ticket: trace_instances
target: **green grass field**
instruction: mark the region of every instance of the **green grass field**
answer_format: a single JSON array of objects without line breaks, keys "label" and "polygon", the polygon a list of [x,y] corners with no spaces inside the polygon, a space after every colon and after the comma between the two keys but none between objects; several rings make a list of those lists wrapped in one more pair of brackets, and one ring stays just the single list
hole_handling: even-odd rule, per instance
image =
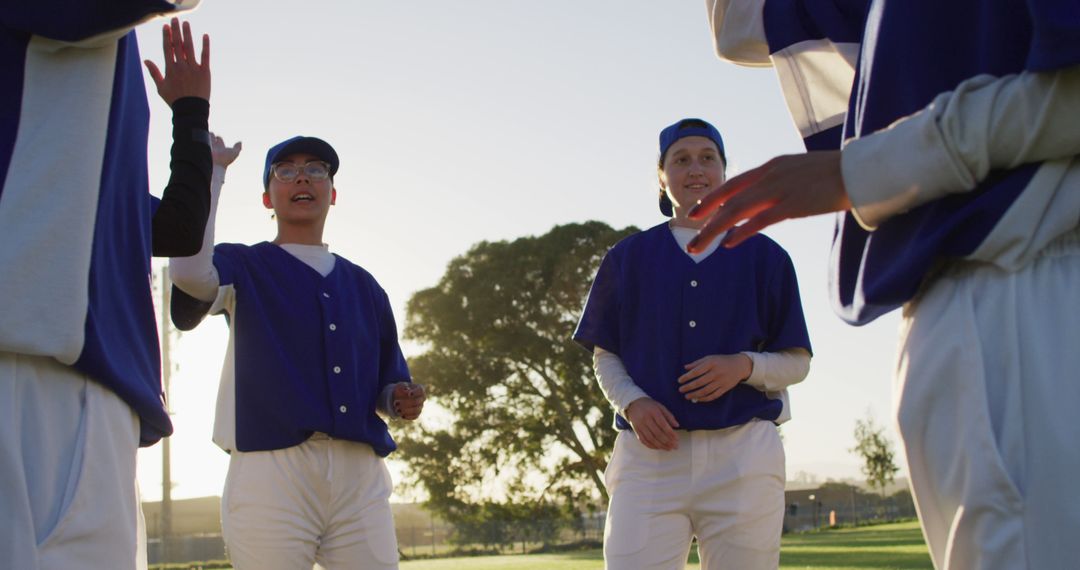
[{"label": "green grass field", "polygon": [[[865,527],[789,535],[785,536],[782,543],[780,568],[784,570],[808,569],[821,570],[933,569],[917,522],[905,522]],[[518,555],[410,561],[401,563],[401,570],[444,570],[465,568],[483,570],[603,570],[602,552],[595,550],[581,552],[558,554]],[[696,556],[692,556],[688,569],[699,569]]]}]

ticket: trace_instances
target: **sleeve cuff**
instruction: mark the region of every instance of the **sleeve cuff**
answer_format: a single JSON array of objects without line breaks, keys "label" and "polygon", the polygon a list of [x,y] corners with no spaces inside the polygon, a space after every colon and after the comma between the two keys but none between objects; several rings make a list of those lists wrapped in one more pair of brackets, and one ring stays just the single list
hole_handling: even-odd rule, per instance
[{"label": "sleeve cuff", "polygon": [[193,117],[200,117],[205,120],[209,114],[209,101],[200,97],[187,96],[179,98],[174,101],[172,105],[172,109],[174,114],[174,122],[176,118],[192,116]]},{"label": "sleeve cuff", "polygon": [[393,402],[393,393],[397,383],[393,383],[384,387],[379,397],[376,405],[378,409],[391,419],[397,419],[400,417],[394,409]]},{"label": "sleeve cuff", "polygon": [[946,195],[951,191],[970,188],[975,184],[972,176],[960,169],[948,151],[937,125],[933,110],[929,108],[898,121],[886,129],[849,141],[841,153],[842,176],[855,218],[866,229],[872,231],[891,217]]}]

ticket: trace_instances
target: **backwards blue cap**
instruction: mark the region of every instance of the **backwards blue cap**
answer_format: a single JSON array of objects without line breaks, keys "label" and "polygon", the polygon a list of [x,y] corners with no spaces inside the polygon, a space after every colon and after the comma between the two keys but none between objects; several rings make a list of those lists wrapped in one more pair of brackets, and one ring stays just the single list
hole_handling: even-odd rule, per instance
[{"label": "backwards blue cap", "polygon": [[[719,131],[711,124],[701,119],[693,118],[685,118],[663,129],[659,135],[660,163],[662,164],[670,147],[677,141],[683,138],[694,136],[704,137],[714,142],[725,165],[727,161],[723,141]],[[669,217],[673,215],[673,206],[665,192],[660,189],[659,206],[662,213]]]},{"label": "backwards blue cap", "polygon": [[295,136],[271,147],[267,153],[263,176],[264,184],[264,189],[268,189],[272,166],[283,157],[293,154],[302,153],[310,154],[330,164],[330,177],[334,176],[338,170],[339,164],[339,158],[333,147],[323,140],[315,137]]}]

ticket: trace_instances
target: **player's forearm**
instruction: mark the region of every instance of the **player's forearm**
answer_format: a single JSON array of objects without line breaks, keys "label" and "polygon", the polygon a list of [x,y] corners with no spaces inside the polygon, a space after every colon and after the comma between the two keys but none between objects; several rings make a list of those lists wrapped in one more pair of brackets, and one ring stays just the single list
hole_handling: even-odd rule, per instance
[{"label": "player's forearm", "polygon": [[192,255],[199,251],[210,210],[210,184],[213,163],[209,143],[208,122],[209,104],[204,98],[185,97],[173,102],[173,140],[169,182],[163,192],[160,206],[154,215],[152,224],[153,252],[155,256],[179,257]]},{"label": "player's forearm", "polygon": [[620,357],[616,354],[605,350],[599,347],[594,348],[594,370],[602,391],[606,398],[620,413],[624,414],[627,407],[634,401],[648,396],[631,378]]},{"label": "player's forearm", "polygon": [[215,229],[216,215],[220,193],[224,180],[226,170],[224,166],[214,165],[210,188],[210,212],[205,227],[200,250],[194,256],[173,258],[170,261],[170,276],[175,285],[189,295],[201,301],[212,302],[216,297],[219,284],[219,276],[213,264],[213,255],[215,239]]},{"label": "player's forearm", "polygon": [[983,75],[964,81],[954,91],[941,94],[926,108],[893,124],[889,128],[852,141],[843,149],[842,162],[844,182],[859,222],[872,230],[892,216],[948,195],[973,190],[992,170],[1009,169],[1024,164],[1080,155],[1080,129],[1076,129],[1074,117],[1080,116],[1080,66],[1051,72],[1025,73],[998,78]]},{"label": "player's forearm", "polygon": [[765,392],[778,392],[803,380],[809,372],[810,356],[806,350],[801,348],[792,348],[776,352],[742,352],[753,361],[752,373],[746,381],[748,385]]}]

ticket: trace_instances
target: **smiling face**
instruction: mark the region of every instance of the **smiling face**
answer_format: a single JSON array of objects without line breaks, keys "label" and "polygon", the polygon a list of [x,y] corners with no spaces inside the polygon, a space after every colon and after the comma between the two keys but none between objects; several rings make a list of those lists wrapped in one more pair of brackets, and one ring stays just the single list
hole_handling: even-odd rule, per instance
[{"label": "smiling face", "polygon": [[659,174],[659,181],[673,205],[675,219],[685,220],[687,212],[708,192],[719,187],[725,180],[725,165],[715,143],[706,137],[698,136],[690,136],[678,140],[669,147]]},{"label": "smiling face", "polygon": [[336,191],[330,177],[320,180],[314,180],[305,172],[304,165],[314,161],[321,161],[318,157],[305,153],[296,153],[284,157],[275,164],[290,163],[298,167],[299,173],[293,180],[287,182],[280,180],[275,174],[270,176],[268,189],[263,195],[264,207],[274,210],[276,219],[279,225],[302,225],[317,224],[320,233],[330,207],[336,200]]}]

